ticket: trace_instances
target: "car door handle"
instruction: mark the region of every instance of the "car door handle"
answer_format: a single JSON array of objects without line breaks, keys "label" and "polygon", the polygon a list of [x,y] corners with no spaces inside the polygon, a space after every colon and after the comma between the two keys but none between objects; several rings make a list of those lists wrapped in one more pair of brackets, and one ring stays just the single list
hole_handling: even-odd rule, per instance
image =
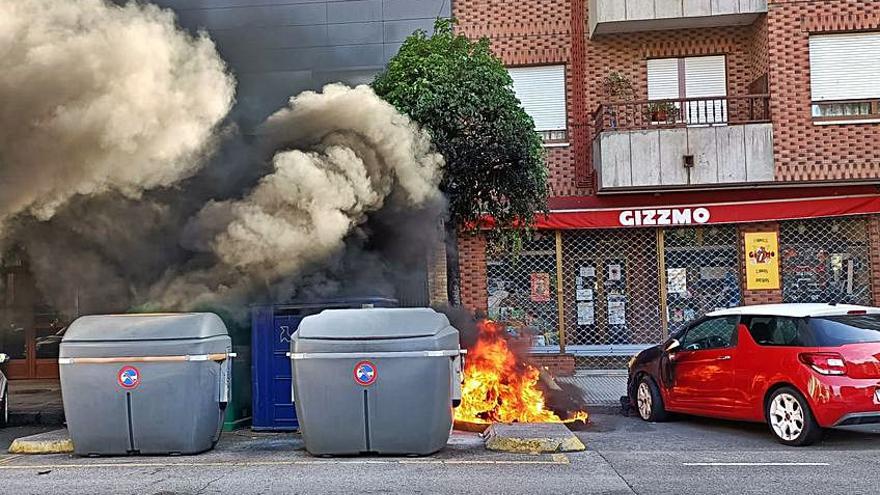
[{"label": "car door handle", "polygon": [[724,355],[726,356],[721,356],[717,358],[717,360],[722,361],[730,360],[731,358],[731,356],[729,355]]}]

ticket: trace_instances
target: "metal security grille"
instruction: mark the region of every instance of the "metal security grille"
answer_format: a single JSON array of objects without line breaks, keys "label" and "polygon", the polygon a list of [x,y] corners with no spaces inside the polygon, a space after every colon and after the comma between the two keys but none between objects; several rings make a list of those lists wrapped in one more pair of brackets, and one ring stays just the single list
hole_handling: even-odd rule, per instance
[{"label": "metal security grille", "polygon": [[715,309],[740,305],[741,299],[737,230],[735,226],[714,226],[710,227],[666,229],[662,231],[662,239],[665,271],[662,275],[664,279],[668,332],[673,333],[681,329],[689,322]]},{"label": "metal security grille", "polygon": [[521,251],[515,254],[504,252],[487,252],[488,309],[490,318],[508,322],[515,326],[525,325],[530,327],[535,334],[533,340],[534,347],[552,347],[552,351],[559,351],[558,312],[556,288],[556,257],[555,234],[551,232],[536,232],[532,239],[525,241]]},{"label": "metal security grille", "polygon": [[871,304],[869,249],[867,226],[864,218],[856,217],[784,222],[780,224],[780,260],[783,298],[784,302],[829,302],[863,304]]},{"label": "metal security grille", "polygon": [[579,367],[620,367],[633,354],[648,344],[653,345],[662,340],[662,324],[660,316],[659,283],[657,260],[657,231],[646,229],[618,229],[612,230],[572,231],[562,233],[563,270],[563,286],[566,350],[582,357],[578,361]]}]

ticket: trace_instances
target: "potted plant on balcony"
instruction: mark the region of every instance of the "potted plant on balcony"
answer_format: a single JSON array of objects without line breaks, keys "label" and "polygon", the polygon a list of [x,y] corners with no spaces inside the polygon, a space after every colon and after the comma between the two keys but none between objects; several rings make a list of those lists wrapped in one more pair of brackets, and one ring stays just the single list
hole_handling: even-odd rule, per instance
[{"label": "potted plant on balcony", "polygon": [[631,79],[626,75],[616,71],[612,71],[603,78],[602,84],[605,98],[612,104],[606,106],[605,112],[609,119],[608,125],[612,128],[616,128],[618,124],[617,117],[617,104],[623,102],[628,102],[633,100],[634,96],[634,89]]},{"label": "potted plant on balcony", "polygon": [[680,110],[673,102],[653,102],[648,104],[646,108],[647,116],[650,122],[656,122],[673,123],[677,121],[679,116]]},{"label": "potted plant on balcony", "polygon": [[614,71],[603,77],[603,86],[607,97],[612,100],[619,101],[631,101],[633,98],[634,90],[631,80],[627,75]]}]

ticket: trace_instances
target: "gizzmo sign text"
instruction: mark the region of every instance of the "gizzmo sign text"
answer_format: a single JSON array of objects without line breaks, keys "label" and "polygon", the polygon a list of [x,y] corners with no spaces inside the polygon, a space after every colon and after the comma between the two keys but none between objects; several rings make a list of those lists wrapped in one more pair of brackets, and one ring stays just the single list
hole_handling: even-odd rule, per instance
[{"label": "gizzmo sign text", "polygon": [[619,217],[620,225],[626,226],[680,225],[699,224],[709,223],[710,218],[710,213],[707,208],[700,207],[696,208],[643,209],[639,210],[625,210],[620,212]]}]

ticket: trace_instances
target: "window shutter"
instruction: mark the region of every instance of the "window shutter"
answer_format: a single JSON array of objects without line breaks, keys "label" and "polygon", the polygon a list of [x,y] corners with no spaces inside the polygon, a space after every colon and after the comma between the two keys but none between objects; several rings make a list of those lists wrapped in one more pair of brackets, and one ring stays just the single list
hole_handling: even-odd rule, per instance
[{"label": "window shutter", "polygon": [[[690,57],[684,59],[685,73],[685,89],[687,98],[700,98],[723,97],[727,96],[725,56],[718,56]],[[726,122],[727,118],[727,103],[725,98],[706,100],[687,103],[685,113],[688,122],[696,124],[714,124]]]},{"label": "window shutter", "polygon": [[665,59],[648,59],[647,64],[648,86],[648,99],[652,100],[665,99],[675,99],[680,97],[679,88],[679,80],[678,59],[672,58]]},{"label": "window shutter", "polygon": [[567,128],[566,113],[565,68],[562,64],[553,66],[546,66],[513,68],[507,69],[513,81],[513,88],[525,111],[532,117],[537,131],[563,130]]},{"label": "window shutter", "polygon": [[811,94],[813,101],[827,101],[880,98],[880,32],[868,32],[809,36]]},{"label": "window shutter", "polygon": [[684,59],[685,71],[685,93],[688,98],[727,96],[725,58],[722,54],[718,56],[690,57]]}]

